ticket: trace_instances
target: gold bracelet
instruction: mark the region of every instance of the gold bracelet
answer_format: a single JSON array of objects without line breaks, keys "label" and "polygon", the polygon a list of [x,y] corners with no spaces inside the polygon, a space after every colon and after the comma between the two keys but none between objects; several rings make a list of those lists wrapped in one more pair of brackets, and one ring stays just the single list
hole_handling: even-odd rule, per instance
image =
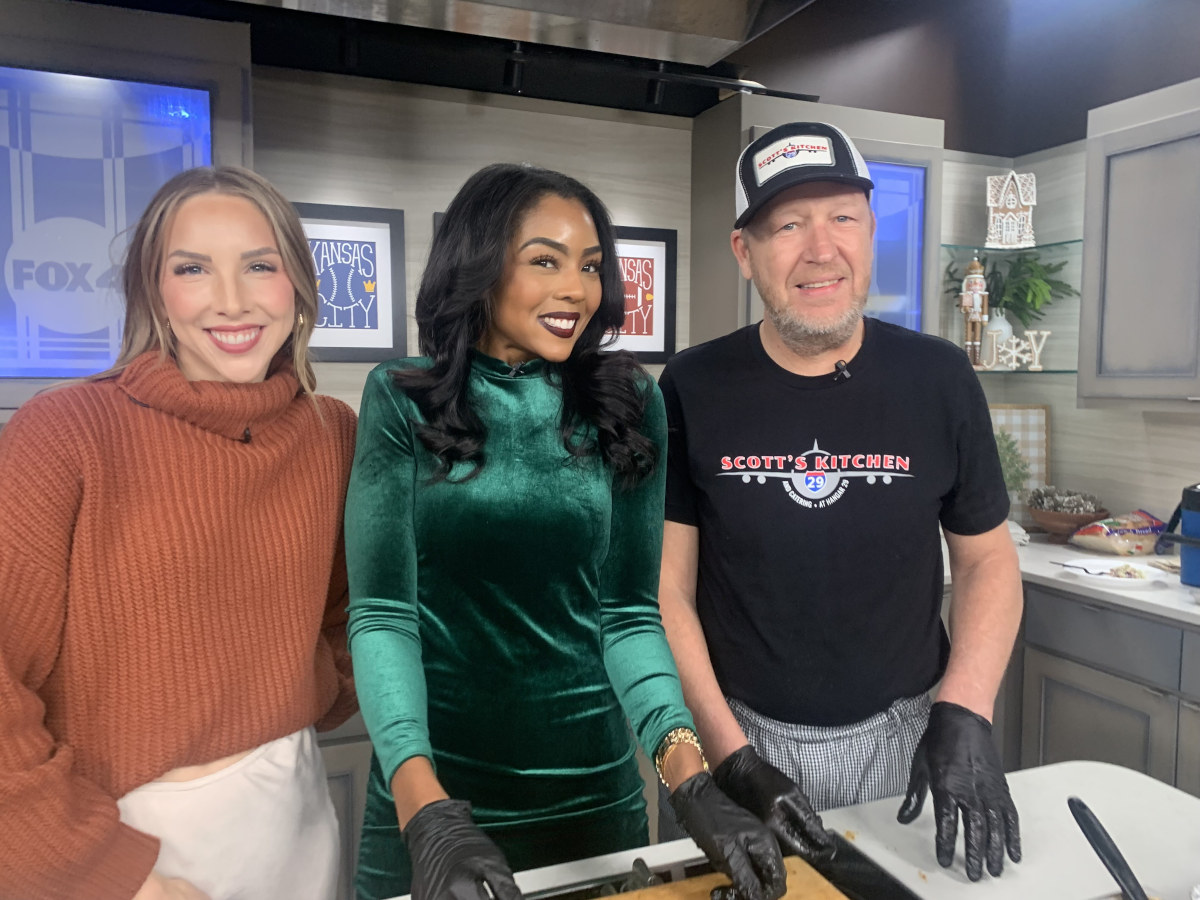
[{"label": "gold bracelet", "polygon": [[681,727],[672,730],[663,738],[654,754],[654,762],[656,771],[661,782],[665,787],[669,787],[663,772],[663,766],[670,751],[675,747],[681,744],[688,744],[695,747],[700,756],[704,772],[709,772],[709,767],[697,734],[691,728]]}]

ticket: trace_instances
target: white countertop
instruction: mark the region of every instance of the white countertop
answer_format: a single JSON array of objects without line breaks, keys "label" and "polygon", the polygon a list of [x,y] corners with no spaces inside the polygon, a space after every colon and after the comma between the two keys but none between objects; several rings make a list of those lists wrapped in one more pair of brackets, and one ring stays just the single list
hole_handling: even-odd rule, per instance
[{"label": "white countertop", "polygon": [[1162,572],[1152,583],[1126,589],[1119,583],[1098,583],[1095,579],[1051,563],[1101,560],[1117,565],[1123,562],[1145,563],[1156,557],[1123,557],[1091,553],[1069,544],[1050,544],[1040,535],[1035,535],[1029,544],[1018,549],[1023,580],[1055,589],[1080,595],[1115,606],[1172,620],[1183,624],[1200,627],[1200,588],[1182,585],[1178,575]]},{"label": "white countertop", "polygon": [[1021,818],[1023,861],[1018,865],[1006,860],[1002,877],[994,879],[986,874],[973,886],[965,876],[961,830],[953,868],[941,869],[934,855],[935,828],[930,798],[918,820],[908,827],[895,821],[901,798],[891,798],[821,813],[825,825],[851,838],[861,851],[925,900],[958,900],[980,896],[1026,900],[1088,900],[1118,896],[1118,889],[1073,819],[1066,802],[1069,795],[1083,798],[1105,827],[1150,896],[1166,900],[1189,900],[1192,886],[1200,883],[1200,799],[1132,770],[1100,762],[1071,761],[1010,773],[1007,779]]},{"label": "white countertop", "polygon": [[[900,796],[821,813],[825,825],[848,837],[866,855],[924,900],[959,900],[976,897],[1022,900],[1093,900],[1120,896],[1115,884],[1074,821],[1066,802],[1071,795],[1083,799],[1104,825],[1151,897],[1161,900],[1188,900],[1193,885],[1200,884],[1200,799],[1140,773],[1106,763],[1073,761],[1009,773],[1009,785],[1021,817],[1023,860],[1019,865],[1007,860],[1002,877],[970,884],[965,875],[961,830],[954,866],[943,870],[935,859],[932,803],[929,797],[921,816],[910,826],[896,822]],[[703,854],[688,839],[517,873],[517,883],[527,896],[610,879],[629,872],[635,858],[642,857],[652,869],[703,859]]]},{"label": "white countertop", "polygon": [[[1125,588],[1120,582],[1102,583],[1057,565],[1052,562],[1111,562],[1114,566],[1124,562],[1145,564],[1156,557],[1150,556],[1127,557],[1090,552],[1071,544],[1049,544],[1046,534],[1030,534],[1030,543],[1017,548],[1023,580],[1119,607],[1168,619],[1182,624],[1200,627],[1200,588],[1182,585],[1178,574],[1161,572],[1151,584]],[[950,572],[946,544],[942,541],[944,584],[950,585]]]}]

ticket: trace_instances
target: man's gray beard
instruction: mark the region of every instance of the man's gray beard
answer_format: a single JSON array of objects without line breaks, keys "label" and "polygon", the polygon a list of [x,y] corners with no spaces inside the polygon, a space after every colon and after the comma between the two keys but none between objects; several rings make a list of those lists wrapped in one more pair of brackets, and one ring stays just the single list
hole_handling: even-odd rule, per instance
[{"label": "man's gray beard", "polygon": [[764,303],[764,313],[787,348],[798,356],[807,357],[816,356],[840,347],[850,340],[863,316],[863,306],[859,305],[847,310],[839,319],[820,326],[805,322],[796,316],[787,308],[779,309]]}]

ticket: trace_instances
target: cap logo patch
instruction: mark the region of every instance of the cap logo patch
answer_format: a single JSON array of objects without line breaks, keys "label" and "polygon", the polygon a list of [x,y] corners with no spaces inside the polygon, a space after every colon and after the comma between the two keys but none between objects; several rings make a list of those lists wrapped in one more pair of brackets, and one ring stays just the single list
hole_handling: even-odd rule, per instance
[{"label": "cap logo patch", "polygon": [[753,162],[756,181],[759,186],[777,175],[794,168],[808,166],[831,166],[835,164],[830,140],[825,136],[791,136],[772,143],[765,147],[753,156]]}]

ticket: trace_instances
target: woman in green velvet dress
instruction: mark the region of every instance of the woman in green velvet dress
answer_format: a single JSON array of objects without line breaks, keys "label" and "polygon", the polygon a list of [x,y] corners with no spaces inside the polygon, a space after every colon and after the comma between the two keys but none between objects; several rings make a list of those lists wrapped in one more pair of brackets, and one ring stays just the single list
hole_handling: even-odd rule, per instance
[{"label": "woman in green velvet dress", "polygon": [[665,415],[658,387],[629,354],[601,352],[600,345],[623,322],[624,302],[609,216],[595,195],[573,178],[527,166],[495,165],[472,176],[450,205],[434,241],[415,307],[424,357],[383,363],[370,374],[363,394],[356,458],[346,506],[346,538],[351,594],[349,634],[361,707],[375,747],[358,868],[359,898],[382,900],[411,890],[415,899],[487,897],[483,883],[501,900],[520,897],[510,872],[643,845],[648,839],[643,793],[630,730],[653,757],[692,836],[747,898],[775,898],[784,890],[779,853],[765,827],[718,792],[707,774],[659,617],[656,598],[665,474]]}]

